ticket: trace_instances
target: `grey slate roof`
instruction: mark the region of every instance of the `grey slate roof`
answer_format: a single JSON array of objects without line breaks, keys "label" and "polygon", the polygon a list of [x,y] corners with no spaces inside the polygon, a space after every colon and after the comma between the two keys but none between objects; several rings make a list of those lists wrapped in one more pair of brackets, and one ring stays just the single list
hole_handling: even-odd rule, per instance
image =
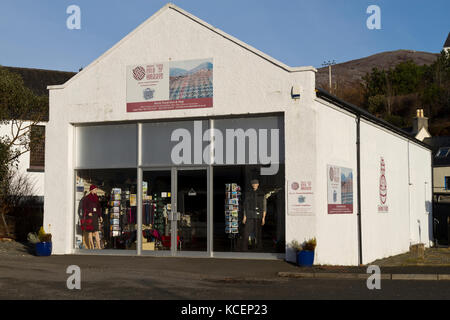
[{"label": "grey slate roof", "polygon": [[8,71],[19,74],[22,78],[25,86],[32,90],[35,94],[40,95],[48,95],[47,85],[52,85],[64,83],[77,73],[71,72],[60,71],[50,70],[46,70],[29,68],[13,67],[5,67]]},{"label": "grey slate roof", "polygon": [[444,45],[444,48],[450,48],[450,32],[448,36],[448,37]]}]

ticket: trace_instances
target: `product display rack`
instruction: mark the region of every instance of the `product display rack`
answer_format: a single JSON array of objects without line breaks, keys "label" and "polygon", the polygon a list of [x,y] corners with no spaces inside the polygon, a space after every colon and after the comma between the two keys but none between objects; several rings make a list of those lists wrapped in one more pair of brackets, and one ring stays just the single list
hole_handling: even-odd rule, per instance
[{"label": "product display rack", "polygon": [[237,240],[239,236],[239,219],[241,196],[241,187],[235,183],[225,184],[225,232],[230,240],[230,250],[233,251],[237,248]]}]

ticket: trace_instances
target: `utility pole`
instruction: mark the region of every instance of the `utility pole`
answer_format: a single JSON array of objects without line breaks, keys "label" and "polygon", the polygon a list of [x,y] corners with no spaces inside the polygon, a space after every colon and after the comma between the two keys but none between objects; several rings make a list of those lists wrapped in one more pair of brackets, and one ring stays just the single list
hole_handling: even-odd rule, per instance
[{"label": "utility pole", "polygon": [[323,62],[322,65],[323,67],[327,67],[328,65],[329,71],[329,88],[331,94],[332,92],[332,66],[337,64],[335,60],[330,61],[330,60]]}]

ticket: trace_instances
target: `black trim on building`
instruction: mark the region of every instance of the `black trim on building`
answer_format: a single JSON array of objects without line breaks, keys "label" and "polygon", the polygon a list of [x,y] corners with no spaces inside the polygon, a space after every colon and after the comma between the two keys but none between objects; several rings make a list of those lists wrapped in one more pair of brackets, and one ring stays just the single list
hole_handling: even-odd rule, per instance
[{"label": "black trim on building", "polygon": [[320,88],[316,88],[316,93],[317,97],[325,100],[349,112],[354,114],[359,117],[366,120],[378,125],[411,141],[427,149],[432,150],[430,146],[416,139],[406,132],[399,128],[391,124],[384,120],[378,118],[367,111],[361,108],[349,103],[342,100],[335,96]]}]

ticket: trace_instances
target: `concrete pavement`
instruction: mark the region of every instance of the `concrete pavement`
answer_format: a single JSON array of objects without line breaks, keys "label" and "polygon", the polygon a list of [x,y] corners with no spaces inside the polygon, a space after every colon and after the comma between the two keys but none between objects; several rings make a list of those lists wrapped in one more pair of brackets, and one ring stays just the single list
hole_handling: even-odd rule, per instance
[{"label": "concrete pavement", "polygon": [[[367,289],[365,277],[353,278],[352,273],[366,275],[366,267],[346,267],[317,266],[305,269],[283,261],[188,258],[171,258],[108,256],[64,256],[36,257],[24,251],[2,250],[0,254],[0,299],[65,299],[96,300],[122,299],[127,300],[146,299],[243,300],[252,299],[256,300],[317,299],[450,299],[450,281],[395,280],[392,274],[450,274],[450,267],[381,267],[382,275],[390,274],[392,281],[382,277],[382,290],[372,291]],[[69,265],[78,265],[81,270],[81,290],[68,290],[66,283],[69,276],[66,272]],[[280,277],[278,272],[314,274],[315,278],[305,278],[299,279]],[[330,272],[337,276],[329,276]]]}]

